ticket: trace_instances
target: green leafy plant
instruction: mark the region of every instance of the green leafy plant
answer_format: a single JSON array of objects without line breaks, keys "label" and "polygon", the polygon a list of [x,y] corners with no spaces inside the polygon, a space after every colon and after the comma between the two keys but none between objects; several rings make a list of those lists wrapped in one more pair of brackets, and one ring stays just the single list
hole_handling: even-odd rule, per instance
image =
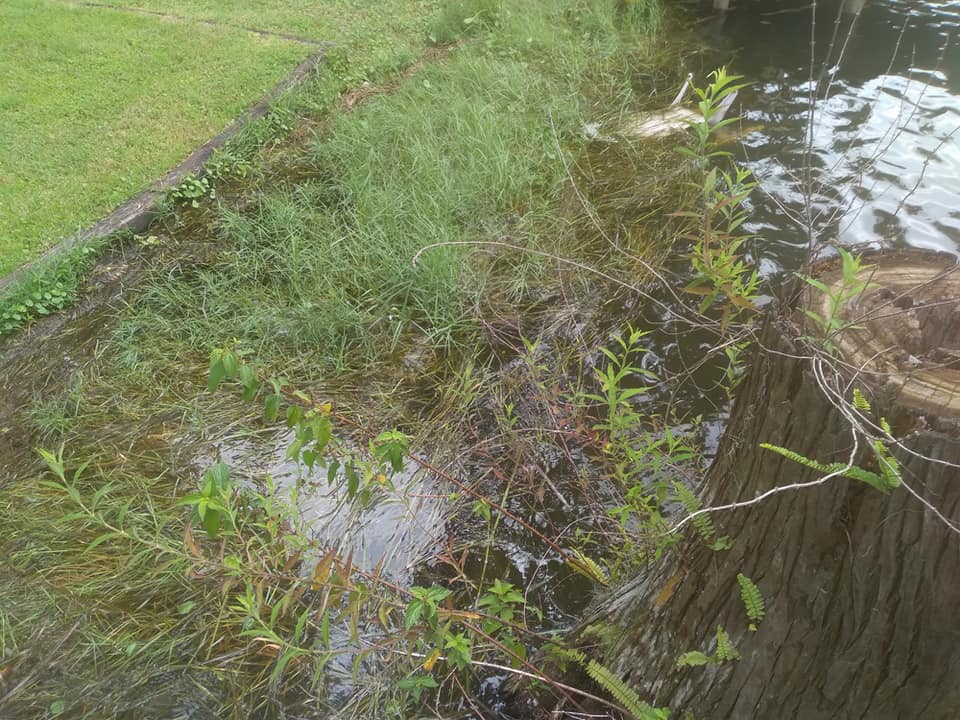
[{"label": "green leafy plant", "polygon": [[843,330],[857,327],[843,320],[842,312],[847,303],[876,285],[860,277],[874,266],[863,264],[862,258],[841,247],[837,249],[841,260],[841,280],[839,285],[831,288],[817,278],[797,273],[800,278],[809,285],[824,294],[829,299],[825,313],[821,314],[807,308],[802,312],[815,323],[820,335],[815,340],[831,353],[837,352],[837,348],[834,339]]},{"label": "green leafy plant", "polygon": [[750,345],[748,342],[735,342],[724,346],[724,353],[727,359],[727,364],[724,370],[724,389],[726,394],[729,399],[733,399],[736,390],[745,375],[745,368],[744,353]]},{"label": "green leafy plant", "polygon": [[194,208],[198,208],[201,200],[206,197],[213,199],[215,196],[215,190],[207,176],[200,177],[190,174],[183,179],[180,183],[168,192],[169,196],[178,204],[187,204]]},{"label": "green leafy plant", "polygon": [[[729,548],[731,543],[730,538],[726,536],[716,538],[716,529],[712,520],[706,513],[693,517],[693,524],[702,540],[710,547],[715,550],[723,550]],[[688,514],[692,515],[702,508],[702,503],[689,487],[679,481],[674,481],[673,485],[677,499]]]},{"label": "green leafy plant", "polygon": [[[760,444],[761,448],[775,452],[792,461],[826,475],[833,474],[867,483],[881,492],[888,493],[897,488],[901,483],[899,462],[891,453],[888,447],[880,440],[871,441],[871,447],[879,464],[879,473],[857,466],[849,466],[843,462],[821,463],[788,449],[765,443]],[[889,434],[889,425],[883,420],[882,425]]]},{"label": "green leafy plant", "polygon": [[734,165],[730,172],[712,168],[705,173],[699,189],[703,198],[699,211],[683,211],[675,214],[695,220],[694,229],[684,236],[695,243],[689,257],[696,276],[685,288],[686,292],[701,296],[698,311],[704,312],[721,300],[725,300],[723,320],[725,326],[738,311],[753,311],[759,294],[761,280],[755,268],[744,260],[742,250],[744,244],[753,237],[740,229],[749,216],[745,204],[756,184],[749,170]]},{"label": "green leafy plant", "polygon": [[582,667],[593,680],[620,703],[635,720],[668,720],[669,710],[665,708],[655,708],[640,699],[637,693],[612,671],[594,659],[590,658],[581,650],[565,647],[557,642],[548,642],[543,649],[547,657],[564,669],[572,662]]},{"label": "green leafy plant", "polygon": [[[606,510],[609,515],[617,519],[626,537],[642,529],[659,536],[656,553],[677,540],[675,536],[658,532],[667,523],[662,512],[665,504],[675,499],[674,481],[685,474],[699,456],[688,432],[679,432],[664,423],[663,419],[643,413],[636,399],[651,391],[660,378],[646,367],[642,358],[647,351],[642,341],[647,333],[629,326],[612,348],[600,348],[606,364],[594,370],[601,391],[597,393],[574,393],[570,399],[571,407],[586,407],[600,416],[592,426],[590,440],[600,451],[598,460],[621,491],[624,502]],[[609,562],[609,570],[605,570],[580,549],[566,561],[574,570],[596,582],[607,585],[611,580],[611,574],[620,570],[620,561]],[[695,417],[689,427],[696,428],[701,420]],[[726,543],[726,539],[716,540],[718,547]]]},{"label": "green leafy plant", "polygon": [[[513,584],[497,579],[480,598],[477,605],[495,618],[507,622],[513,622],[519,611],[525,603],[524,596],[515,588]],[[487,632],[492,632],[497,629],[497,623],[486,621],[490,623],[483,626]]]},{"label": "green leafy plant", "polygon": [[713,149],[713,139],[716,131],[739,120],[739,118],[718,119],[717,115],[724,109],[725,101],[729,101],[730,96],[747,86],[745,83],[738,83],[742,76],[728,74],[726,67],[722,66],[708,75],[711,80],[705,88],[691,86],[698,99],[697,106],[700,118],[690,123],[695,133],[696,144],[691,148],[679,148],[680,152],[689,156],[702,163],[712,158],[729,156],[728,152]]},{"label": "green leafy plant", "polygon": [[69,300],[69,294],[62,282],[56,282],[52,285],[39,288],[19,298],[9,300],[5,303],[0,304],[0,336],[12,332],[33,318],[45,316],[64,308]]},{"label": "green leafy plant", "polygon": [[854,388],[852,396],[852,403],[855,409],[859,410],[859,411],[868,413],[873,410],[869,401],[865,396],[860,388]]},{"label": "green leafy plant", "polygon": [[193,508],[197,518],[211,539],[217,538],[222,528],[233,528],[235,523],[235,513],[229,467],[220,461],[207,469],[203,477],[200,492],[185,496],[177,504]]},{"label": "green leafy plant", "polygon": [[710,655],[700,651],[690,651],[682,654],[677,661],[677,667],[697,667],[707,665],[721,665],[726,662],[738,660],[741,656],[732,643],[728,634],[722,626],[718,625],[715,637],[716,649],[714,654]]},{"label": "green leafy plant", "polygon": [[72,303],[77,296],[78,288],[82,278],[95,263],[102,247],[112,239],[102,238],[88,244],[79,245],[64,252],[17,282],[0,296],[0,337],[10,334],[34,320],[58,312]]},{"label": "green leafy plant", "polygon": [[407,693],[413,698],[415,702],[420,702],[422,694],[426,690],[436,689],[439,685],[431,674],[418,674],[403,678],[398,681],[398,688]]},{"label": "green leafy plant", "polygon": [[738,118],[719,119],[718,115],[724,111],[736,92],[746,85],[737,83],[741,76],[731,75],[722,67],[710,74],[711,82],[704,88],[692,87],[698,99],[699,119],[691,123],[695,136],[694,146],[677,148],[680,152],[694,159],[701,172],[699,181],[693,184],[699,199],[699,207],[694,210],[681,210],[674,215],[691,219],[691,229],[683,236],[694,244],[689,256],[696,276],[685,288],[686,292],[702,296],[698,307],[701,313],[723,300],[722,327],[741,311],[754,311],[761,281],[753,265],[744,260],[743,245],[753,237],[741,229],[749,214],[745,204],[756,185],[751,172],[730,159],[728,171],[711,166],[711,162],[719,158],[729,158],[730,153],[714,149],[714,134],[722,127],[737,122]]},{"label": "green leafy plant", "polygon": [[623,680],[607,668],[591,658],[585,665],[585,669],[588,675],[611,695],[637,720],[667,720],[669,716],[669,710],[665,708],[655,708],[640,699],[635,690],[627,685]]},{"label": "green leafy plant", "polygon": [[566,561],[567,566],[587,578],[601,585],[609,585],[610,581],[608,574],[600,564],[580,550],[574,547]]},{"label": "green leafy plant", "polygon": [[737,660],[740,658],[740,654],[733,645],[727,633],[722,626],[718,625],[716,635],[716,655],[717,661],[721,664],[725,662]]},{"label": "green leafy plant", "polygon": [[473,648],[473,642],[472,638],[469,634],[462,632],[446,632],[444,635],[444,647],[448,663],[460,670],[464,670],[470,667],[471,663]]},{"label": "green leafy plant", "polygon": [[749,629],[754,632],[757,626],[762,620],[765,614],[765,607],[763,598],[759,589],[752,580],[741,573],[738,573],[737,580],[740,587],[740,593],[750,624]]},{"label": "green leafy plant", "polygon": [[404,628],[409,629],[420,622],[424,622],[430,627],[436,629],[439,623],[438,606],[440,602],[449,597],[452,592],[448,589],[435,586],[427,587],[414,586],[409,589],[412,598],[407,607],[404,619]]},{"label": "green leafy plant", "polygon": [[619,336],[616,340],[619,350],[618,354],[607,348],[601,348],[602,353],[608,361],[606,366],[595,371],[600,387],[601,393],[584,395],[585,399],[599,403],[603,409],[603,419],[594,427],[607,433],[610,443],[615,443],[635,430],[639,423],[639,415],[634,409],[630,399],[649,391],[645,384],[638,387],[630,387],[627,383],[627,379],[658,381],[656,374],[634,363],[635,359],[648,351],[640,342],[650,331],[641,331],[628,326],[625,336]]}]

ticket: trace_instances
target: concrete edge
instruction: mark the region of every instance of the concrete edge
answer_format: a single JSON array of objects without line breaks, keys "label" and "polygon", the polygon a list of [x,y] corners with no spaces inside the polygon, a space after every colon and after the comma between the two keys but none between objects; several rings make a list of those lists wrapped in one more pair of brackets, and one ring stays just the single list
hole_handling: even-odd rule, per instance
[{"label": "concrete edge", "polygon": [[139,193],[123,203],[92,225],[63,239],[39,255],[0,279],[0,294],[5,292],[16,283],[56,256],[86,241],[124,231],[139,233],[147,229],[156,218],[158,205],[168,190],[178,185],[191,173],[198,174],[214,151],[222,147],[231,139],[236,136],[247,123],[258,120],[267,115],[271,102],[286,91],[303,83],[324,61],[329,50],[334,47],[335,43],[326,43],[322,49],[310,55],[248,110],[233,120],[225,129],[197,148],[183,161],[164,175],[148,189]]}]

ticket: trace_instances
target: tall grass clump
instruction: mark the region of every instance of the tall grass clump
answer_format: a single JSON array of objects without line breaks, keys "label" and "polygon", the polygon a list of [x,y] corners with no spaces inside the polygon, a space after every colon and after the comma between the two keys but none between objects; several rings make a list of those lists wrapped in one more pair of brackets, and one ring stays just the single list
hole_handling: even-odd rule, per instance
[{"label": "tall grass clump", "polygon": [[[416,598],[399,586],[372,591],[380,571],[363,575],[307,531],[296,499],[315,485],[345,480],[347,496],[388,492],[389,475],[356,462],[363,444],[343,444],[322,476],[297,475],[288,509],[269,476],[246,467],[233,485],[199,479],[192,464],[231,456],[230,439],[275,436],[283,419],[296,438],[292,456],[311,469],[325,451],[301,443],[329,444],[329,403],[315,402],[269,372],[300,382],[314,374],[361,368],[418,340],[439,353],[471,344],[488,308],[514,303],[522,314],[538,286],[555,282],[556,266],[527,251],[563,252],[593,262],[612,245],[581,233],[583,208],[570,209],[571,184],[595,165],[612,175],[603,153],[590,160],[584,124],[640,104],[633,94],[638,72],[654,72],[653,36],[660,26],[659,6],[649,0],[455,0],[429,31],[432,44],[461,43],[432,51],[423,65],[342,98],[340,111],[312,119],[281,147],[254,137],[234,150],[246,176],[164,228],[144,286],[131,291],[116,334],[57,400],[39,398],[27,417],[48,447],[68,443],[35,478],[25,468],[0,503],[0,646],[0,667],[13,666],[30,691],[0,707],[2,717],[287,717],[302,703],[308,718],[328,701],[338,715],[409,717],[380,697],[398,693],[417,702],[442,648],[448,664],[469,667],[461,625],[432,628],[430,655],[413,658],[402,641],[417,643]],[[407,691],[330,635],[330,617],[408,663]],[[245,411],[205,394],[211,350],[222,383],[244,382],[243,394],[267,396],[262,410]],[[365,694],[324,698],[324,678],[348,674],[352,657],[356,674],[382,690]],[[490,652],[490,634],[525,653],[510,629],[487,618],[475,647]],[[499,584],[503,597],[476,600],[518,626],[510,587]],[[616,234],[633,216],[637,190],[614,196]],[[483,404],[467,370],[460,391],[449,390],[447,404]],[[209,508],[231,520],[206,538]],[[608,184],[627,185],[639,174],[629,162]],[[518,420],[511,404],[496,421],[511,431]],[[281,397],[305,403],[279,414]],[[658,168],[647,164],[645,178],[656,186]],[[621,422],[627,405],[608,402]],[[57,656],[57,672],[47,672],[47,656]],[[31,647],[32,662],[20,658],[21,647]],[[525,434],[515,447],[531,447]]]},{"label": "tall grass clump", "polygon": [[658,33],[662,31],[664,23],[664,12],[662,4],[657,0],[622,0],[620,8],[626,19],[627,23],[644,32],[651,33]]},{"label": "tall grass clump", "polygon": [[486,28],[490,28],[496,25],[503,8],[503,2],[499,0],[451,0],[445,6],[440,14],[430,26],[428,38],[432,43],[440,45],[454,42],[466,37],[477,34]]},{"label": "tall grass clump", "polygon": [[[367,99],[350,112],[335,113],[316,136],[307,160],[313,169],[310,180],[279,184],[243,207],[220,206],[215,233],[223,249],[211,262],[159,272],[121,329],[134,365],[152,351],[175,359],[233,339],[275,358],[298,358],[307,366],[327,371],[358,367],[392,351],[411,334],[426,335],[434,347],[447,349],[470,340],[482,297],[505,287],[526,288],[524,277],[541,266],[527,258],[489,263],[491,253],[456,244],[508,238],[512,243],[537,244],[567,175],[560,155],[581,145],[581,125],[597,111],[590,89],[618,82],[619,102],[630,96],[629,61],[645,56],[653,42],[650,33],[658,21],[651,2],[617,4],[614,0],[538,1],[459,0],[449,4],[430,34],[437,41],[476,36],[401,79],[395,88]],[[415,267],[411,261],[419,249],[437,243],[443,247],[423,255]]]}]

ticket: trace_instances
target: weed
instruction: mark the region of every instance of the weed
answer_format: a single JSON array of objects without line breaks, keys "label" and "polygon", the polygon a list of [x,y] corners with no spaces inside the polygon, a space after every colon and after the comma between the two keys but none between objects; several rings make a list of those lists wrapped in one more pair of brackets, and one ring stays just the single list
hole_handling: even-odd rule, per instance
[{"label": "weed", "polygon": [[633,27],[642,28],[645,32],[656,33],[662,30],[664,23],[664,6],[656,0],[620,0],[620,9],[627,24]]},{"label": "weed", "polygon": [[843,330],[857,327],[843,320],[842,313],[847,304],[875,285],[860,277],[873,266],[863,264],[860,256],[856,256],[843,248],[837,248],[841,261],[841,277],[839,285],[830,288],[815,277],[797,274],[803,281],[823,294],[828,301],[825,313],[821,314],[807,308],[802,312],[815,323],[820,335],[812,340],[831,353],[838,352],[834,340]]},{"label": "weed", "polygon": [[112,239],[104,238],[80,245],[56,256],[16,282],[0,296],[0,337],[10,334],[34,320],[62,310],[75,300],[83,277],[95,263],[99,253]]},{"label": "weed", "polygon": [[[655,383],[658,379],[654,373],[634,363],[635,357],[645,354],[647,350],[639,344],[647,332],[628,327],[626,337],[618,337],[619,354],[602,347],[601,351],[608,361],[606,367],[596,371],[602,394],[585,394],[585,399],[600,403],[603,408],[603,419],[595,428],[607,432],[609,448],[623,441],[626,435],[636,430],[640,417],[630,400],[649,391],[646,383]],[[642,384],[638,387],[628,387],[626,383],[628,379],[634,381],[639,380]]]},{"label": "weed", "polygon": [[180,183],[169,191],[169,195],[175,203],[187,204],[194,208],[198,208],[201,200],[205,198],[213,199],[216,197],[214,188],[211,184],[210,179],[206,176],[198,177],[192,174],[184,178]]},{"label": "weed", "polygon": [[[210,265],[172,276],[164,267],[120,329],[125,337],[148,337],[170,357],[183,357],[237,337],[263,354],[299,364],[304,373],[333,372],[365,366],[422,333],[439,350],[471,345],[478,329],[477,312],[487,300],[532,284],[523,278],[544,269],[505,254],[491,260],[454,243],[502,234],[505,214],[519,218],[511,226],[524,235],[521,243],[538,243],[544,209],[555,203],[566,174],[555,147],[555,132],[574,138],[582,116],[578,94],[582,82],[607,68],[584,51],[594,43],[571,33],[557,3],[545,2],[528,7],[506,2],[497,5],[501,24],[484,32],[484,40],[455,50],[445,61],[427,66],[394,90],[333,118],[316,139],[311,161],[314,178],[294,189],[280,186],[240,209],[221,207],[216,234],[223,251]],[[624,57],[647,43],[641,33],[626,39],[614,32],[608,39]],[[448,244],[422,257],[416,267],[410,261],[424,245]],[[130,355],[144,356],[143,347],[130,347]]]},{"label": "weed", "polygon": [[684,653],[677,659],[677,667],[694,667],[708,665],[721,665],[726,662],[738,660],[741,656],[732,643],[728,634],[722,626],[718,626],[715,637],[716,647],[715,654],[709,655],[700,651],[692,651]]},{"label": "weed", "polygon": [[454,0],[446,4],[444,10],[431,26],[428,35],[430,42],[439,45],[447,44],[478,33],[485,29],[494,28],[502,11],[502,0]]},{"label": "weed", "polygon": [[717,119],[724,106],[743,85],[735,83],[741,76],[729,75],[724,67],[711,73],[712,81],[704,89],[693,87],[697,96],[700,119],[692,124],[695,131],[695,145],[691,148],[678,148],[682,153],[693,158],[701,170],[701,180],[695,186],[700,196],[699,209],[677,212],[678,216],[692,219],[695,227],[685,236],[692,241],[691,262],[696,275],[684,291],[702,296],[698,310],[702,313],[722,299],[726,301],[723,307],[721,330],[725,330],[732,319],[741,312],[754,310],[761,282],[755,268],[743,259],[742,247],[752,237],[741,230],[748,216],[746,202],[756,185],[751,172],[730,160],[730,170],[722,170],[709,164],[714,160],[729,157],[729,153],[713,149],[714,132],[726,125],[735,122],[737,118]]},{"label": "weed", "polygon": [[755,631],[765,615],[765,604],[760,590],[752,580],[741,573],[738,573],[737,578],[740,589],[740,594],[750,623],[749,628],[751,631]]},{"label": "weed", "polygon": [[25,416],[30,424],[34,427],[45,442],[53,441],[62,442],[69,431],[78,426],[77,417],[81,412],[81,408],[84,401],[84,374],[77,370],[71,377],[63,393],[52,397],[37,396],[25,411]]}]

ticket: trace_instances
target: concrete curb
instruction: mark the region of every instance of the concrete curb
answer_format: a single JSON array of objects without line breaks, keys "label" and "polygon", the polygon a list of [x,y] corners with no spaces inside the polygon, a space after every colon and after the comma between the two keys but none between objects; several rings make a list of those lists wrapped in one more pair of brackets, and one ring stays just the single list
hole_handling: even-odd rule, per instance
[{"label": "concrete curb", "polygon": [[287,90],[304,82],[326,58],[327,52],[336,45],[326,42],[323,48],[302,61],[292,72],[265,95],[254,105],[213,138],[197,148],[183,161],[163,176],[148,189],[134,196],[92,225],[62,240],[35,258],[0,279],[0,294],[43,264],[61,253],[89,240],[122,231],[136,233],[143,232],[156,219],[158,205],[168,190],[178,185],[191,173],[197,174],[215,151],[223,146],[248,123],[263,118],[268,113],[271,101]]}]

